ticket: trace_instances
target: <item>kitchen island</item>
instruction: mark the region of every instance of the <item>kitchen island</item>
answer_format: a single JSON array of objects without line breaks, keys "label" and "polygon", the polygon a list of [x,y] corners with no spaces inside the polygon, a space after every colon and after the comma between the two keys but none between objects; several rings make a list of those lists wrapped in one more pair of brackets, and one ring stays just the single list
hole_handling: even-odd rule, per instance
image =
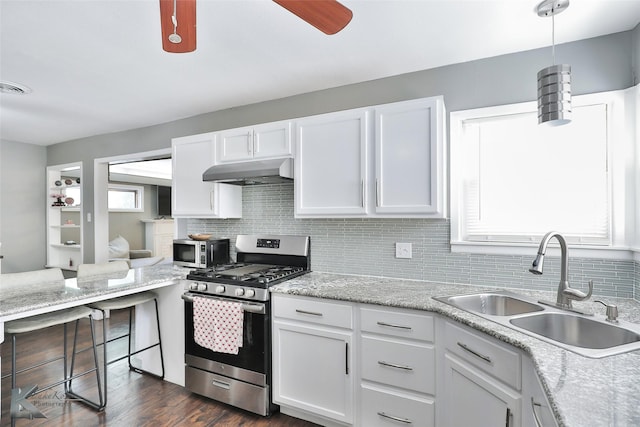
[{"label": "kitchen island", "polygon": [[[470,327],[520,349],[530,356],[559,426],[575,427],[594,426],[640,426],[640,406],[637,401],[640,394],[640,350],[599,359],[587,358],[446,304],[436,301],[431,297],[470,293],[495,289],[466,285],[454,285],[397,279],[329,274],[314,272],[271,287],[271,292],[301,296],[432,312]],[[640,303],[633,300],[604,297],[607,302],[618,305],[620,313],[620,319],[640,324]],[[575,306],[596,313],[597,318],[604,318],[604,308],[592,300],[579,303]],[[555,300],[555,294],[517,289],[511,289],[524,295],[549,300]]]},{"label": "kitchen island", "polygon": [[[180,385],[184,385],[184,350],[183,305],[180,297],[183,291],[179,281],[187,275],[189,270],[168,265],[130,269],[125,275],[113,276],[98,276],[79,280],[74,278],[28,286],[0,286],[0,343],[4,342],[4,322],[86,304],[94,302],[151,290],[157,293],[163,342],[169,343],[163,347],[165,363],[165,379]],[[136,308],[136,330],[147,328],[155,329],[155,312],[151,305],[145,304]],[[139,336],[151,335],[147,333]]]}]

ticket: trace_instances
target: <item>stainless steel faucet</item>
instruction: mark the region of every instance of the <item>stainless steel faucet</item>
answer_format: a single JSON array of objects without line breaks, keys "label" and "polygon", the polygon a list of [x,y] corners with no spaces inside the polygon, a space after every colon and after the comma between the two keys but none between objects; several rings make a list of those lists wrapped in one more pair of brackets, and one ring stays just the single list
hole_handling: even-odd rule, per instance
[{"label": "stainless steel faucet", "polygon": [[565,238],[559,232],[551,231],[544,236],[539,246],[538,253],[529,270],[532,274],[542,275],[543,269],[544,258],[549,241],[554,237],[558,240],[561,250],[561,275],[557,293],[557,298],[556,303],[552,305],[565,309],[572,309],[572,300],[582,301],[591,297],[593,289],[593,281],[589,281],[589,292],[586,294],[579,290],[570,287],[568,280],[568,251]]}]

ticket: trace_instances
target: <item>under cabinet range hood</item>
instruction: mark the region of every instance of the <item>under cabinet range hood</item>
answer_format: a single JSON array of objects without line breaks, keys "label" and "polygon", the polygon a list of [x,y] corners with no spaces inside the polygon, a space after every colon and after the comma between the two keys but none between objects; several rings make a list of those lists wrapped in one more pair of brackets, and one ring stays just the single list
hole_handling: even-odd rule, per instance
[{"label": "under cabinet range hood", "polygon": [[251,185],[270,184],[286,182],[290,182],[293,178],[293,158],[279,158],[275,159],[262,160],[216,165],[212,166],[203,173],[203,181],[207,181],[220,182],[237,185]]}]

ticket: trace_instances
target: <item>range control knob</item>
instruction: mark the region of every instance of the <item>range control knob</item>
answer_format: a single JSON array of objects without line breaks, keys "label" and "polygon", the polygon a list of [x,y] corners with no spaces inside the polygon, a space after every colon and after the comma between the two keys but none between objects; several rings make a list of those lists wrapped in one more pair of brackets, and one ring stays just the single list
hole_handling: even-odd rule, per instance
[{"label": "range control knob", "polygon": [[245,293],[245,296],[251,298],[255,296],[255,290],[251,289],[247,289]]},{"label": "range control knob", "polygon": [[243,288],[239,288],[235,290],[235,295],[238,296],[243,296],[245,294],[245,290]]},{"label": "range control knob", "polygon": [[198,283],[196,282],[194,282],[189,284],[189,290],[198,290]]},{"label": "range control knob", "polygon": [[206,291],[207,289],[207,284],[201,283],[197,285],[197,290],[200,291]]},{"label": "range control knob", "polygon": [[221,294],[225,292],[225,286],[221,285],[219,285],[215,288],[215,292]]}]

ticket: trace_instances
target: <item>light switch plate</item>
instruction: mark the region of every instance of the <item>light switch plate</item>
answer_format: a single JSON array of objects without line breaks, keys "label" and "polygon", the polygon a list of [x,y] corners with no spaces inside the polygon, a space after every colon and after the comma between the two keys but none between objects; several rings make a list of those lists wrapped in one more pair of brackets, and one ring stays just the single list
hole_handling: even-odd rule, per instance
[{"label": "light switch plate", "polygon": [[412,257],[412,243],[403,243],[397,242],[396,245],[396,258],[400,258],[411,259]]}]

